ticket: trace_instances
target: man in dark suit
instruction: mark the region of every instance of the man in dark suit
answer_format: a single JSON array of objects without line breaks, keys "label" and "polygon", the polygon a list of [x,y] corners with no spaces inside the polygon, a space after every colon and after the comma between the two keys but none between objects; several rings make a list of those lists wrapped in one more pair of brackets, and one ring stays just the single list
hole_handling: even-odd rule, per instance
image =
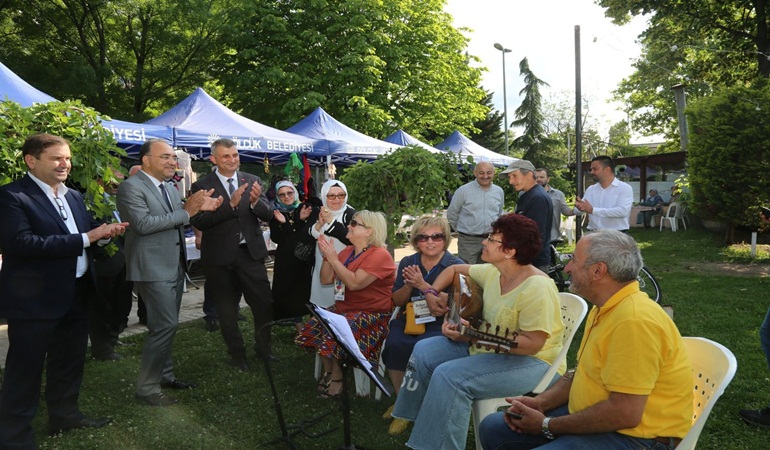
[{"label": "man in dark suit", "polygon": [[4,381],[0,395],[0,448],[26,449],[36,448],[31,424],[38,408],[43,371],[46,371],[45,397],[48,409],[50,434],[78,428],[104,426],[110,422],[110,418],[89,418],[79,410],[78,401],[87,344],[87,300],[94,293],[95,279],[92,250],[97,241],[114,237],[124,232],[126,223],[100,224],[92,220],[79,193],[63,185],[71,169],[71,154],[68,141],[46,133],[28,137],[22,148],[22,155],[29,169],[25,177],[0,188],[0,246],[3,252],[3,264],[0,270],[0,316],[7,318],[9,343]]},{"label": "man in dark suit", "polygon": [[[272,320],[272,296],[264,260],[268,254],[260,224],[260,219],[266,222],[273,217],[273,208],[262,192],[261,179],[251,174],[239,171],[239,156],[235,143],[228,139],[219,139],[212,144],[211,159],[218,169],[192,184],[192,192],[203,190],[213,190],[226,200],[216,211],[203,212],[191,218],[191,223],[202,232],[201,257],[206,277],[206,284],[211,286],[219,319],[221,332],[231,358],[231,364],[237,369],[243,371],[248,370],[244,342],[239,329],[237,317],[241,294],[253,313],[255,332],[255,349],[258,359],[276,360],[270,352],[270,328],[263,326]],[[242,195],[248,190],[248,195]]]},{"label": "man in dark suit", "polygon": [[125,240],[127,279],[134,282],[134,287],[146,304],[148,333],[143,347],[141,365],[135,395],[140,402],[152,406],[170,406],[178,400],[162,392],[161,387],[169,389],[193,389],[196,384],[177,380],[173,372],[172,346],[177,327],[186,269],[186,249],[183,232],[190,218],[202,210],[215,210],[223,200],[211,198],[212,191],[201,191],[193,195],[183,204],[179,192],[167,182],[175,173],[177,165],[177,156],[169,144],[160,139],[150,139],[143,144],[139,152],[142,169],[118,186],[117,205],[120,216],[130,224]]}]

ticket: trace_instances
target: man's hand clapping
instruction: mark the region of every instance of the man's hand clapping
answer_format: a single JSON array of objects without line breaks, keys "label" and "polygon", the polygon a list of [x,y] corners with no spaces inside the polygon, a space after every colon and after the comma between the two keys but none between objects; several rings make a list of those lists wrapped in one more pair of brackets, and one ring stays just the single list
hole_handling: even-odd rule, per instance
[{"label": "man's hand clapping", "polygon": [[214,192],[214,188],[206,191],[202,190],[196,192],[190,196],[184,204],[184,208],[191,217],[202,211],[215,211],[223,202],[223,197],[217,197],[215,198],[211,197]]},{"label": "man's hand clapping", "polygon": [[121,223],[117,223],[103,224],[98,227],[93,229],[86,233],[90,243],[92,243],[100,240],[107,239],[121,235],[125,232],[125,228],[129,226],[129,222],[123,222]]}]

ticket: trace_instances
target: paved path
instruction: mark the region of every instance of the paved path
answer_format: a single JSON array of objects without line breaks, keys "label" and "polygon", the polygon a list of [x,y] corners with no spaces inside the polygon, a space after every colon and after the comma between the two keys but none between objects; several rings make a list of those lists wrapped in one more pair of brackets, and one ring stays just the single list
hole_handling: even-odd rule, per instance
[{"label": "paved path", "polygon": [[[203,299],[203,282],[196,279],[195,281],[199,288],[188,285],[188,290],[183,295],[178,322],[182,323],[198,319],[203,317],[202,307]],[[148,328],[138,323],[138,317],[136,314],[136,304],[134,304],[128,322],[128,326],[121,335],[123,337],[146,332]],[[0,367],[4,367],[8,346],[7,325],[0,325]],[[395,259],[397,263],[403,257],[413,253],[412,248],[408,246],[401,248],[395,250]],[[448,250],[456,252],[456,240],[454,240]],[[272,281],[272,270],[270,267],[268,274]],[[243,300],[241,306],[247,306]]]}]

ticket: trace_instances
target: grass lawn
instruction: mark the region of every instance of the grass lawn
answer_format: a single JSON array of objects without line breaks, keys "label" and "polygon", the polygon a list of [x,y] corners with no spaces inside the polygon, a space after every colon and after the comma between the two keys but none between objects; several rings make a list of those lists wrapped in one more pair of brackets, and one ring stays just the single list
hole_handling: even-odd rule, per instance
[{"label": "grass lawn", "polygon": [[[227,365],[225,349],[219,333],[206,333],[201,320],[180,326],[174,350],[176,373],[180,379],[199,382],[199,387],[190,391],[170,393],[180,399],[179,404],[168,408],[141,407],[133,398],[143,334],[127,339],[137,345],[120,351],[127,357],[118,362],[87,362],[80,404],[83,411],[92,416],[110,415],[115,422],[100,430],[81,430],[50,438],[46,436],[45,411],[39,411],[35,426],[39,446],[44,449],[237,449],[255,448],[280,435],[267,377],[261,364],[253,360],[251,372],[237,373]],[[760,408],[770,404],[770,374],[758,342],[758,329],[770,304],[769,288],[770,256],[766,245],[755,262],[750,261],[746,247],[722,248],[718,237],[699,230],[681,231],[633,230],[632,234],[642,247],[646,264],[658,278],[663,290],[663,302],[673,305],[675,321],[684,336],[701,336],[718,341],[732,350],[738,361],[738,373],[710,416],[699,442],[700,449],[768,449],[770,430],[748,427],[736,416],[740,408]],[[335,449],[343,444],[338,402],[318,399],[313,376],[313,355],[298,350],[291,342],[293,328],[275,328],[274,333],[274,353],[282,359],[272,367],[286,419],[290,424],[328,411],[335,412],[310,430],[317,432],[336,426],[340,429],[317,440],[300,437],[296,440],[298,447],[309,449]],[[409,432],[396,437],[387,435],[388,423],[379,417],[392,402],[387,398],[379,402],[369,398],[353,398],[351,402],[353,442],[371,449],[403,448]],[[573,346],[570,366],[573,362],[578,338]],[[471,431],[467,448],[473,448],[473,435]],[[248,337],[248,324],[242,323],[244,335]],[[290,448],[281,443],[267,448]]]}]

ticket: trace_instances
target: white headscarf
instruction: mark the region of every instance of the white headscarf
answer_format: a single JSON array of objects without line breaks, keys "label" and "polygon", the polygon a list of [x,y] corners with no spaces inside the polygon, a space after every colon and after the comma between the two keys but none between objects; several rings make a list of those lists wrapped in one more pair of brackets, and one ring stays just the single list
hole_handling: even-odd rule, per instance
[{"label": "white headscarf", "polygon": [[347,196],[348,192],[345,184],[338,180],[331,179],[326,181],[323,185],[321,189],[321,199],[324,207],[327,207],[327,195],[332,187],[336,186],[340,188],[345,192],[346,196],[345,200],[340,208],[336,211],[330,210],[335,221],[346,211],[348,197]]}]

